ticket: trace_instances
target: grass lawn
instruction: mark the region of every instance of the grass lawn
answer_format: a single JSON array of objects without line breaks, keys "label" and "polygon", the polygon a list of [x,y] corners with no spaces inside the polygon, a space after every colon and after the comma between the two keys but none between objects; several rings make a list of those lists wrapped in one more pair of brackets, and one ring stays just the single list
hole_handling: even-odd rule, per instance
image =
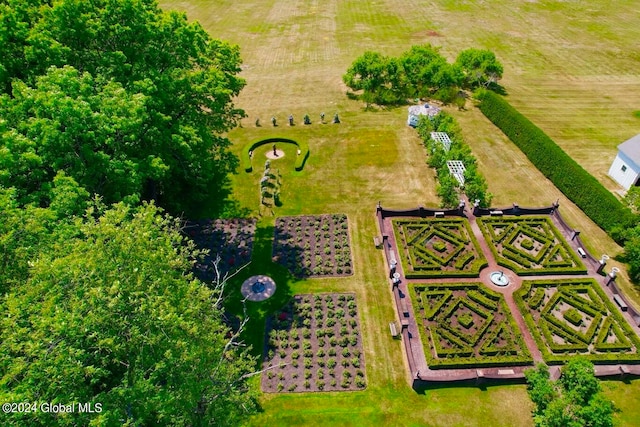
[{"label": "grass lawn", "polygon": [[[248,303],[251,323],[247,340],[260,352],[265,315],[283,305],[292,294],[315,292],[356,292],[367,368],[368,387],[364,392],[262,395],[263,412],[250,421],[255,425],[531,425],[530,404],[524,386],[476,387],[447,387],[416,393],[407,386],[405,364],[399,342],[390,338],[387,323],[395,317],[380,251],[373,247],[372,238],[377,232],[373,216],[377,201],[390,208],[437,204],[433,173],[425,164],[425,153],[414,131],[405,125],[406,108],[364,112],[361,103],[347,99],[341,77],[350,63],[367,49],[397,56],[413,44],[428,43],[442,46],[442,52],[452,60],[465,47],[492,48],[505,66],[504,85],[510,95],[510,101],[610,189],[617,188],[606,175],[617,144],[637,133],[640,120],[631,113],[640,109],[638,62],[639,11],[633,1],[610,7],[610,1],[570,2],[485,2],[441,0],[423,1],[378,0],[374,1],[336,0],[161,0],[163,8],[183,10],[216,37],[240,45],[247,85],[236,103],[249,114],[242,127],[229,132],[237,154],[249,142],[275,135],[308,141],[311,153],[303,172],[294,172],[295,147],[282,144],[286,157],[271,164],[282,173],[281,205],[275,215],[342,213],[348,214],[355,274],[347,278],[295,280],[284,268],[271,262],[270,240],[273,233],[274,217],[259,220],[253,263],[236,278],[237,284],[252,273],[271,274],[279,285],[275,297],[262,304]],[[552,186],[484,116],[469,104],[467,111],[454,112],[489,184],[496,205],[547,205],[559,198],[562,213],[571,225],[581,230],[586,247],[595,254],[616,254],[621,249]],[[268,145],[254,152],[254,173],[233,176],[234,196],[254,213],[258,212],[259,179]],[[622,410],[622,425],[638,425],[637,383],[610,382],[607,391]],[[621,283],[628,295],[640,303],[640,294],[623,276]],[[321,111],[328,122],[338,111],[342,124],[318,124]],[[302,115],[309,113],[314,124],[302,126]],[[297,126],[286,126],[287,115],[294,114]],[[272,128],[269,119],[275,115],[281,126]],[[262,127],[255,128],[255,118],[261,118]],[[237,294],[229,304],[238,308]]]}]

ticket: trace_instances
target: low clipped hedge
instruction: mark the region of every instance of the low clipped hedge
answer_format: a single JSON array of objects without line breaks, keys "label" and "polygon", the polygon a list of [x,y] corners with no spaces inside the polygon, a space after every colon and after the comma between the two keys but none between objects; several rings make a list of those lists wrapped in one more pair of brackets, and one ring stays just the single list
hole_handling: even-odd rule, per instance
[{"label": "low clipped hedge", "polygon": [[[545,360],[549,364],[561,364],[566,362],[568,356],[579,354],[583,355],[596,364],[640,363],[640,339],[602,289],[599,284],[592,279],[568,279],[564,282],[549,280],[525,281],[520,289],[514,293],[514,299],[524,318],[525,322]],[[584,303],[572,298],[571,304],[590,315],[594,316],[591,329],[582,334],[574,333],[550,316],[545,318],[546,322],[536,322],[531,313],[533,309],[530,303],[532,299],[537,299],[538,289],[551,288],[558,288],[554,298],[564,298],[562,287],[572,288],[582,288],[587,291],[589,298],[595,302],[593,306],[587,308]],[[621,342],[617,343],[606,343],[606,336],[602,336],[602,329],[607,330],[612,322],[614,326],[614,333]],[[554,344],[552,337],[553,332],[569,341],[564,344]],[[530,294],[532,286],[537,289],[526,301],[524,297]],[[585,337],[591,337],[590,341],[585,343]],[[596,321],[596,317],[601,319],[605,315],[605,319]],[[548,305],[552,304],[551,300]]]},{"label": "low clipped hedge", "polygon": [[610,233],[622,227],[626,227],[637,221],[637,217],[595,178],[584,169],[568,155],[547,135],[539,128],[509,104],[502,96],[490,91],[479,91],[476,96],[480,101],[479,107],[483,114],[499,128],[514,144],[518,146],[533,164],[564,194],[600,227]]},{"label": "low clipped hedge", "polygon": [[309,147],[307,143],[279,137],[271,137],[273,138],[262,139],[249,144],[245,145],[241,154],[243,167],[246,172],[252,172],[252,161],[249,153],[259,147],[266,144],[283,143],[287,143],[295,145],[300,149],[300,155],[297,156],[295,164],[295,170],[300,171],[302,170],[309,155]]}]

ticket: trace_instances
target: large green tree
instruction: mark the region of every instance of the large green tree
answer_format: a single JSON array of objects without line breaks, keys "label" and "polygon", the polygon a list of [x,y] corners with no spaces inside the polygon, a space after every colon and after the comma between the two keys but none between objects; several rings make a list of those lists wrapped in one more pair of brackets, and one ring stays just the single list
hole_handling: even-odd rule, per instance
[{"label": "large green tree", "polygon": [[236,345],[233,333],[223,326],[221,308],[216,304],[218,295],[193,278],[190,272],[196,252],[192,243],[184,241],[177,221],[161,215],[152,204],[133,210],[121,204],[100,214],[99,210],[89,210],[84,220],[76,224],[77,232],[55,243],[56,250],[43,253],[32,262],[28,280],[12,289],[2,301],[1,308],[4,314],[0,322],[0,396],[4,402],[38,401],[68,404],[74,402],[102,404],[102,412],[95,414],[54,414],[41,412],[3,416],[3,425],[226,425],[236,425],[256,407],[251,395],[247,393],[246,381],[254,362],[242,348]]},{"label": "large green tree", "polygon": [[483,87],[491,87],[497,84],[498,80],[502,79],[503,70],[503,66],[498,60],[493,52],[488,50],[471,48],[463,51],[459,54],[456,60],[456,65],[462,70],[466,87],[472,88]]},{"label": "large green tree", "polygon": [[595,377],[593,364],[585,358],[576,357],[571,359],[561,369],[560,379],[555,383],[551,381],[547,365],[539,365],[535,368],[525,371],[529,395],[535,405],[534,420],[536,426],[543,427],[610,427],[614,425],[613,415],[615,411],[614,405],[601,394],[600,381]]},{"label": "large green tree", "polygon": [[[52,79],[50,67],[77,69],[81,80],[93,80],[98,98],[106,88],[106,96],[116,95],[112,89],[120,84],[123,104],[135,100],[139,102],[129,127],[112,129],[112,135],[104,136],[110,125],[93,120],[86,125],[87,135],[95,131],[97,140],[84,151],[111,144],[109,138],[135,140],[134,146],[125,147],[136,154],[132,164],[143,164],[129,177],[133,182],[104,185],[105,196],[116,195],[155,199],[172,211],[193,210],[203,203],[224,199],[228,192],[228,175],[237,165],[237,160],[228,150],[230,142],[221,135],[235,125],[244,112],[235,108],[232,101],[245,84],[237,75],[240,70],[239,48],[211,38],[198,23],[188,23],[185,14],[162,11],[154,0],[71,0],[31,1],[24,5],[17,0],[3,0],[0,16],[0,53],[7,53],[9,59],[0,58],[0,73],[7,95],[25,101],[26,86],[47,95],[40,75]],[[0,150],[10,150],[10,156],[15,156],[5,139],[14,132],[27,139],[18,143],[37,152],[41,141],[46,135],[32,131],[27,136],[13,123],[9,123],[0,142]],[[88,95],[58,81],[63,97],[81,104]],[[114,171],[126,175],[132,165],[109,164],[102,181],[109,181]],[[15,101],[10,106],[13,111],[22,109],[26,121],[38,119],[30,105],[20,106]],[[88,164],[86,173],[100,175],[104,162]],[[85,187],[84,177],[63,168],[81,185]],[[106,150],[106,154],[117,163],[125,160]],[[64,105],[72,110],[87,109],[83,106]],[[68,157],[70,152],[59,152],[62,158]],[[84,140],[75,143],[82,149]]]}]

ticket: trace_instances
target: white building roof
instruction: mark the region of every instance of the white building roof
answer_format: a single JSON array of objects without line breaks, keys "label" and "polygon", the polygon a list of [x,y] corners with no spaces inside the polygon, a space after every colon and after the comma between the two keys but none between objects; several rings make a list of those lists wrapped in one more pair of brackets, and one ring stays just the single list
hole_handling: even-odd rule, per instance
[{"label": "white building roof", "polygon": [[640,133],[624,142],[617,147],[620,152],[633,161],[636,165],[640,166]]}]

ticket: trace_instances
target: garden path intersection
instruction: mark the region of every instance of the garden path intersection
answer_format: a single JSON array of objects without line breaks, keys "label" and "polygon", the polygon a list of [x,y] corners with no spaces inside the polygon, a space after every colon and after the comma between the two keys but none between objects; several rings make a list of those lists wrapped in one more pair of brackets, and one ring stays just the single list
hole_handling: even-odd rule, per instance
[{"label": "garden path intersection", "polygon": [[[464,208],[470,204],[466,200],[457,211],[440,212],[421,209],[410,211],[386,211],[378,205],[377,216],[391,290],[402,328],[402,339],[411,380],[414,387],[431,382],[492,379],[524,382],[524,370],[539,362],[556,363],[573,354],[585,354],[594,361],[597,376],[640,374],[640,345],[638,324],[630,312],[620,310],[614,301],[615,283],[611,275],[600,276],[601,265],[592,256],[580,257],[581,244],[572,230],[567,229],[555,204],[545,216],[536,215],[502,216],[502,210],[493,210],[499,217],[480,215],[480,210]],[[490,275],[500,271],[510,283],[506,286],[493,285]],[[459,218],[467,222],[473,236],[460,231]],[[469,273],[475,261],[483,261],[478,274]],[[552,376],[559,376],[559,367],[551,368]],[[579,313],[572,327],[570,313]],[[443,272],[454,265],[459,270]],[[472,257],[465,252],[479,251]],[[457,240],[466,240],[467,248]],[[447,267],[435,268],[438,262]],[[469,245],[474,239],[478,246]]]}]

